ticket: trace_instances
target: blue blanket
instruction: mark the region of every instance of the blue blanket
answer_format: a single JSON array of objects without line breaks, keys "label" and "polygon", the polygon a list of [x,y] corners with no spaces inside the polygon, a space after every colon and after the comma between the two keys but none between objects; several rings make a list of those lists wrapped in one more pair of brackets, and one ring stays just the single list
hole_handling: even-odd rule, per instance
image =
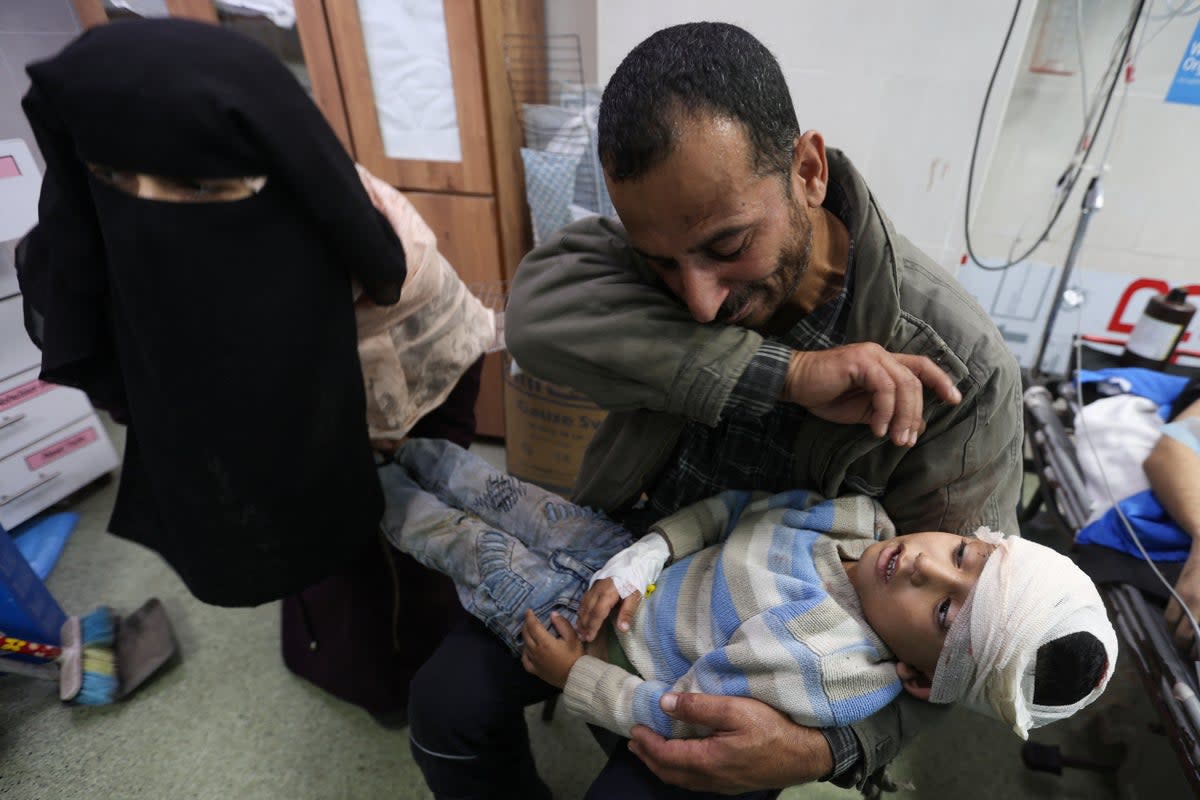
[{"label": "blue blanket", "polygon": [[[1119,508],[1134,528],[1151,559],[1156,561],[1179,562],[1186,560],[1191,544],[1191,537],[1171,520],[1151,490],[1147,490],[1124,499],[1098,519],[1081,530],[1076,538],[1077,543],[1102,545],[1141,558],[1141,554],[1120,517]],[[1126,392],[1147,398],[1158,404],[1160,417],[1167,419],[1171,405],[1188,382],[1187,378],[1139,368],[1113,368],[1093,371],[1080,370],[1079,378],[1082,383],[1109,381],[1119,384]]]},{"label": "blue blanket", "polygon": [[1079,544],[1097,544],[1124,552],[1138,558],[1143,558],[1117,512],[1118,506],[1134,528],[1151,559],[1156,561],[1179,562],[1186,560],[1191,544],[1191,537],[1169,518],[1152,491],[1147,490],[1124,499],[1098,519],[1081,530],[1076,538]]}]

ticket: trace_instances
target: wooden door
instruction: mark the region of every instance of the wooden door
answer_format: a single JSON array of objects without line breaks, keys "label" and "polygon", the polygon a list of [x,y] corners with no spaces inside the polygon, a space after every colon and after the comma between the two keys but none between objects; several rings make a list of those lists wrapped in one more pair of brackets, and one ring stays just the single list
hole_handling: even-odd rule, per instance
[{"label": "wooden door", "polygon": [[[72,0],[78,16],[83,27],[87,28],[116,19],[125,19],[141,17],[138,13],[116,7],[101,0]],[[217,22],[217,13],[211,0],[164,0],[165,16],[189,18],[207,22]]]},{"label": "wooden door", "polygon": [[443,0],[444,15],[457,125],[460,161],[394,157],[386,152],[369,56],[358,4],[352,0],[327,0],[326,11],[351,132],[356,159],[376,175],[401,189],[479,194],[487,195],[493,192],[488,115],[484,84],[478,8],[474,0]]}]

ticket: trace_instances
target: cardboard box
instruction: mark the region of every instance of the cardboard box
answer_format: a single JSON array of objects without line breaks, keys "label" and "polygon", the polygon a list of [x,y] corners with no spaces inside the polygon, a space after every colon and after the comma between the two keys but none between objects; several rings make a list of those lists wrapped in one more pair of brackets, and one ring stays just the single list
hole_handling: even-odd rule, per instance
[{"label": "cardboard box", "polygon": [[512,475],[567,497],[571,494],[583,455],[606,413],[585,396],[569,388],[542,381],[519,369],[514,370],[511,356],[504,355],[504,380],[507,470]]}]

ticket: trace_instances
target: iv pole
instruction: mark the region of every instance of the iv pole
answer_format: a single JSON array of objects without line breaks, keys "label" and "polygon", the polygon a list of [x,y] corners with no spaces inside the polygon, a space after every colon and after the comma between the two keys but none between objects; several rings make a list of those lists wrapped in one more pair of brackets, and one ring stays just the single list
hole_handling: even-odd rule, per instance
[{"label": "iv pole", "polygon": [[1103,190],[1099,175],[1095,175],[1090,181],[1082,202],[1080,215],[1053,299],[1053,303],[1042,332],[1036,357],[1031,368],[1031,375],[1035,380],[1043,374],[1041,368],[1051,331],[1056,320],[1066,287],[1074,266],[1092,215],[1103,207]]}]

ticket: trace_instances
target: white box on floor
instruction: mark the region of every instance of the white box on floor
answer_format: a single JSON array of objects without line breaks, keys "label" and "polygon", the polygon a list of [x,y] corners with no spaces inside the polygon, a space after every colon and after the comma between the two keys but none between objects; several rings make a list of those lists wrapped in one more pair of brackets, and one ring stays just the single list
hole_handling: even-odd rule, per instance
[{"label": "white box on floor", "polygon": [[41,176],[26,144],[20,140],[0,140],[0,343],[0,526],[9,530],[115,468],[120,462],[103,426],[83,392],[39,381],[41,353],[25,332],[23,301],[11,262],[12,244],[36,223]]},{"label": "white box on floor", "polygon": [[88,413],[86,417],[53,431],[0,461],[0,525],[9,530],[55,502],[82,488],[117,465],[117,456],[99,418],[93,413]]}]

